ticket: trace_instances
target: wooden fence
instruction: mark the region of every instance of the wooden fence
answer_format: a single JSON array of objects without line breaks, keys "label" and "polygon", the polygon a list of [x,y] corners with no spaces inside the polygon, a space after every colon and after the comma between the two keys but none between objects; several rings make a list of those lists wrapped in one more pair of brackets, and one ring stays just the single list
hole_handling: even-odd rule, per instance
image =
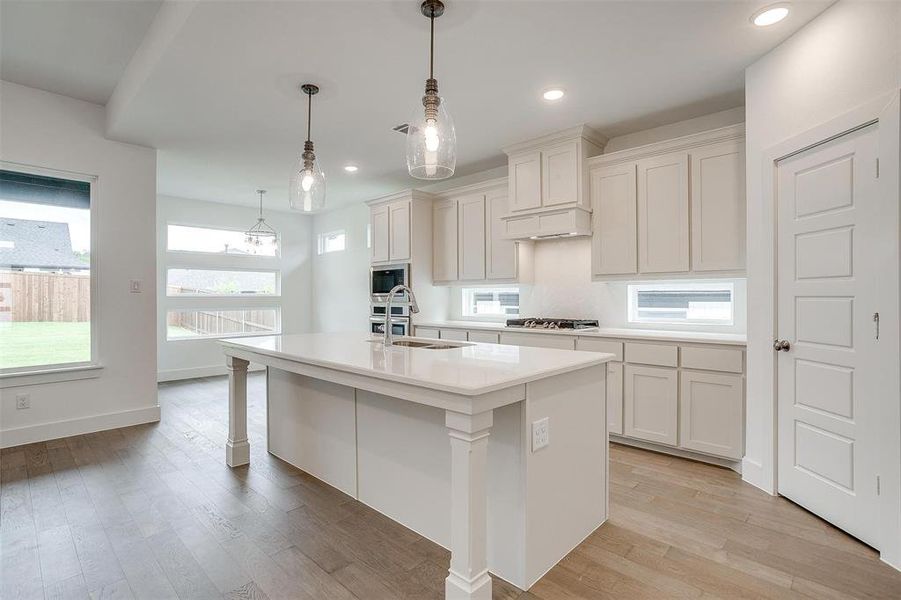
[{"label": "wooden fence", "polygon": [[167,322],[169,326],[179,327],[199,335],[223,335],[249,333],[271,333],[276,329],[277,321],[276,311],[269,309],[254,310],[225,310],[221,311],[209,310],[182,310],[169,312]]},{"label": "wooden fence", "polygon": [[0,311],[11,313],[13,322],[48,322],[85,322],[90,320],[90,274],[75,274],[5,271],[0,271]]}]

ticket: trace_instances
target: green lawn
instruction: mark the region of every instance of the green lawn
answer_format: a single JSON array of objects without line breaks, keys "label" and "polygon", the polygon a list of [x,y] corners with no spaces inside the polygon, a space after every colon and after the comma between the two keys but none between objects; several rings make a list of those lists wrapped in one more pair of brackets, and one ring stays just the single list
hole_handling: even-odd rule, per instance
[{"label": "green lawn", "polygon": [[21,322],[19,323],[0,323],[0,368],[8,368],[90,361],[90,322]]}]

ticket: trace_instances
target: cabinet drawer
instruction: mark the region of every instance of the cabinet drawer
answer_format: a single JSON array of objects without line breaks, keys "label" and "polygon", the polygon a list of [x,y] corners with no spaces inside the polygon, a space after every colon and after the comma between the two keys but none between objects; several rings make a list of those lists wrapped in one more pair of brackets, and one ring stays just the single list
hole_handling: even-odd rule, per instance
[{"label": "cabinet drawer", "polygon": [[678,366],[678,347],[673,345],[634,343],[628,342],[624,344],[625,348],[625,362],[632,363],[674,367]]},{"label": "cabinet drawer", "polygon": [[623,343],[594,338],[583,338],[581,337],[577,339],[576,348],[578,350],[616,354],[615,362],[623,362]]},{"label": "cabinet drawer", "polygon": [[525,333],[511,332],[502,332],[500,335],[500,344],[514,345],[575,350],[575,338],[570,336],[546,334]]},{"label": "cabinet drawer", "polygon": [[467,333],[465,330],[445,329],[440,329],[440,339],[448,340],[461,341],[467,341]]},{"label": "cabinet drawer", "polygon": [[469,330],[468,334],[470,342],[483,343],[488,343],[497,344],[499,341],[499,332]]},{"label": "cabinet drawer", "polygon": [[687,368],[738,373],[743,373],[743,351],[735,349],[709,348],[686,346],[681,346],[681,366]]},{"label": "cabinet drawer", "polygon": [[439,339],[439,330],[435,328],[420,327],[416,326],[415,329],[415,336],[420,337],[435,339]]}]

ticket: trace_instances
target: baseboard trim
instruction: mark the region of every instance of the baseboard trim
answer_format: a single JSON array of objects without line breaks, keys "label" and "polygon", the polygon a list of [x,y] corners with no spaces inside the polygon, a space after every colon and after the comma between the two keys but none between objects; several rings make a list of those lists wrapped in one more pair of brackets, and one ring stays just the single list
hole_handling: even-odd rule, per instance
[{"label": "baseboard trim", "polygon": [[773,496],[777,495],[773,483],[772,478],[767,477],[764,471],[763,466],[759,461],[745,457],[742,462],[742,477],[745,482]]},{"label": "baseboard trim", "polygon": [[160,417],[160,409],[159,405],[149,407],[97,415],[63,421],[59,421],[9,429],[0,430],[0,448],[4,448],[45,441],[106,430],[159,421]]},{"label": "baseboard trim", "polygon": [[[227,375],[228,372],[225,364],[221,365],[175,369],[171,369],[158,371],[157,378],[157,383],[164,382]],[[251,364],[248,370],[253,371],[264,370],[266,366]]]},{"label": "baseboard trim", "polygon": [[677,448],[666,446],[625,437],[610,433],[609,438],[610,442],[631,446],[643,449],[684,458],[728,468],[740,474],[742,473],[742,463],[737,461],[707,455]]}]

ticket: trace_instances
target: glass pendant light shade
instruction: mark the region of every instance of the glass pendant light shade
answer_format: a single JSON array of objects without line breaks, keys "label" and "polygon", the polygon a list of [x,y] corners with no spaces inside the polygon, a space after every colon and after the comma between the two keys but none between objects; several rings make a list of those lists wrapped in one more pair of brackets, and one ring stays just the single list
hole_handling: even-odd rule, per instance
[{"label": "glass pendant light shade", "polygon": [[306,167],[302,158],[295,167],[290,180],[289,201],[291,209],[306,212],[318,211],[325,207],[326,184],[325,177],[317,160]]},{"label": "glass pendant light shade", "polygon": [[427,118],[425,110],[421,107],[416,110],[411,120],[406,139],[406,152],[408,171],[411,176],[418,179],[446,179],[454,174],[456,162],[456,135],[453,121],[447,110],[446,101],[439,97],[437,110],[433,111],[435,118]]}]

